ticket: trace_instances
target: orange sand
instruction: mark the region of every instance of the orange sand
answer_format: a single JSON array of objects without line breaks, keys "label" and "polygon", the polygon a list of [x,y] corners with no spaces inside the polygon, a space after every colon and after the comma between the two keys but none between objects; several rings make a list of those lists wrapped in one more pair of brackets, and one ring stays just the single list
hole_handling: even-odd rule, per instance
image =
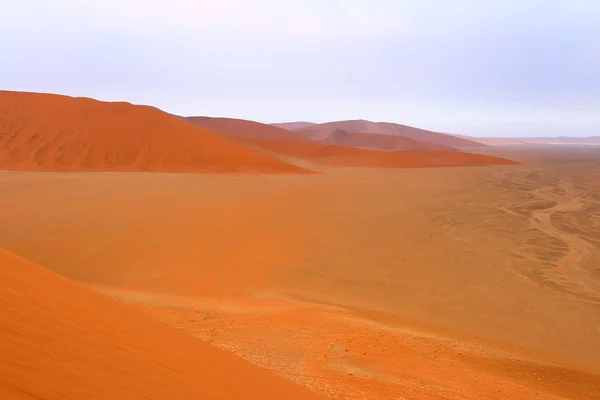
[{"label": "orange sand", "polygon": [[317,399],[321,397],[274,374],[158,321],[151,319],[123,305],[0,248],[0,398],[8,400],[27,399],[203,399]]},{"label": "orange sand", "polygon": [[303,136],[275,126],[246,120],[227,118],[199,117],[189,117],[185,119],[192,124],[225,136],[235,138],[248,138],[261,139],[282,140],[308,142],[310,141]]},{"label": "orange sand", "polygon": [[355,148],[342,146],[326,145],[315,143],[295,143],[283,141],[254,139],[242,139],[244,143],[260,148],[278,155],[283,155],[308,160],[314,163],[335,166],[375,167],[394,168],[454,167],[459,166],[475,166],[499,164],[511,165],[516,163],[506,159],[486,155],[474,154],[456,151],[403,151],[389,152]]},{"label": "orange sand", "polygon": [[[0,172],[0,245],[68,277],[83,282],[201,340],[205,340],[333,399],[442,399],[461,400],[598,399],[600,378],[587,367],[599,367],[598,306],[592,297],[555,274],[554,265],[570,262],[564,274],[595,269],[599,252],[582,241],[598,240],[598,213],[594,213],[594,199],[600,194],[597,153],[583,164],[580,155],[561,164],[423,169],[329,168],[326,174],[305,175],[116,174]],[[551,205],[539,202],[554,192],[556,208]],[[584,275],[582,283],[593,288],[595,280]],[[556,237],[569,240],[562,250]],[[528,229],[537,222],[545,231]]]},{"label": "orange sand", "polygon": [[85,98],[74,98],[56,95],[0,91],[0,168],[14,170],[58,171],[131,171],[296,173],[308,172],[297,167],[255,152],[218,136],[211,132],[194,126],[152,107],[136,106],[126,103],[107,103]]}]

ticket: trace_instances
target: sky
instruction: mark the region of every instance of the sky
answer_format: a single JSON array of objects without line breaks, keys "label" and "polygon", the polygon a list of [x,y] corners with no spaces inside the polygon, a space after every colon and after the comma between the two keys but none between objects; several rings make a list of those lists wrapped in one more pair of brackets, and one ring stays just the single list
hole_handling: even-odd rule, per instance
[{"label": "sky", "polygon": [[600,0],[199,0],[0,0],[0,89],[57,93],[152,105],[175,114],[231,117],[266,122],[303,121],[322,122],[351,119],[395,122],[443,132],[480,136],[577,136],[600,135]]}]

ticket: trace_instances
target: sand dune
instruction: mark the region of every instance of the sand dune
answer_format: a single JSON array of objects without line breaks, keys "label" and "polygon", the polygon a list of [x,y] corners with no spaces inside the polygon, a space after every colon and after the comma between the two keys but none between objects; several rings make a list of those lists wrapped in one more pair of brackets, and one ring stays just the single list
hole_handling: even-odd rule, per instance
[{"label": "sand dune", "polygon": [[187,117],[186,120],[194,125],[201,127],[231,138],[251,138],[260,139],[283,140],[308,142],[309,140],[303,136],[275,126],[252,121],[238,119],[226,118],[200,117]]},{"label": "sand dune", "polygon": [[[453,147],[429,143],[398,136],[381,134],[367,133],[354,133],[345,131],[341,129],[336,129],[323,137],[313,136],[313,132],[309,132],[308,137],[312,137],[312,140],[326,144],[353,147],[367,149],[389,151],[433,150],[442,151],[457,151]],[[302,130],[296,131],[296,133],[302,134]]]},{"label": "sand dune", "polygon": [[306,172],[301,169],[252,151],[238,144],[219,137],[210,131],[195,127],[155,108],[124,103],[108,103],[85,98],[73,98],[65,96],[31,93],[0,91],[0,168],[14,170],[65,171],[138,171],[292,173]]},{"label": "sand dune", "polygon": [[370,133],[399,136],[436,145],[455,147],[485,147],[485,145],[472,140],[462,138],[451,135],[421,129],[403,125],[385,122],[374,122],[363,120],[351,120],[347,121],[340,121],[314,125],[307,127],[297,128],[292,130],[311,138],[320,137],[324,137],[336,129],[340,129],[350,133]]},{"label": "sand dune", "polygon": [[275,123],[270,125],[289,130],[300,129],[315,125],[315,123],[303,121],[299,121],[297,122],[293,122]]},{"label": "sand dune", "polygon": [[453,151],[399,151],[389,152],[314,143],[295,143],[283,141],[252,139],[244,139],[244,143],[260,148],[278,155],[283,155],[310,161],[317,164],[341,166],[370,167],[403,168],[441,167],[460,166],[472,166],[502,164],[517,164],[512,161],[497,157]]},{"label": "sand dune", "polygon": [[307,390],[220,349],[192,337],[174,328],[141,314],[117,302],[8,252],[0,249],[0,320],[2,324],[0,331],[0,398],[5,399],[140,399],[316,399],[321,398]]}]

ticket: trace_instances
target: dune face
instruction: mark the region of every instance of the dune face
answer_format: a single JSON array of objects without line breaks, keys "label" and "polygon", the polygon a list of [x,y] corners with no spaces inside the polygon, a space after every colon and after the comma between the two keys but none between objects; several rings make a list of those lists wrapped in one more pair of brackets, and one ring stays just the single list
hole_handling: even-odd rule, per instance
[{"label": "dune face", "polygon": [[243,139],[247,138],[252,139],[260,139],[283,140],[307,142],[310,141],[303,136],[275,126],[260,123],[252,121],[228,118],[198,117],[187,117],[186,120],[196,126],[204,128],[227,137]]},{"label": "dune face", "polygon": [[207,130],[196,127],[152,107],[136,106],[126,103],[108,103],[85,98],[74,98],[56,95],[0,91],[0,169],[50,171],[151,171],[174,172],[241,172],[264,173],[297,173],[306,172],[301,169],[252,151],[238,144],[222,138]]},{"label": "dune face", "polygon": [[383,122],[374,122],[363,120],[352,120],[350,121],[342,121],[319,124],[291,130],[312,138],[325,137],[336,129],[340,129],[350,133],[369,133],[398,136],[418,141],[426,142],[433,145],[438,145],[452,147],[486,147],[481,143],[447,134],[439,133],[407,126],[398,124]]},{"label": "dune face", "polygon": [[314,123],[302,121],[297,121],[299,122],[291,122],[277,123],[271,124],[271,125],[288,130],[302,129],[316,124]]},{"label": "dune face", "polygon": [[324,136],[320,132],[307,130],[308,131],[297,130],[296,133],[310,138],[315,141],[325,144],[351,147],[376,150],[389,151],[403,151],[424,150],[447,151],[457,151],[453,147],[429,143],[398,136],[381,134],[348,132],[341,129],[336,129]]},{"label": "dune face", "polygon": [[316,399],[321,398],[307,390],[218,348],[198,340],[174,328],[145,316],[111,299],[73,282],[0,248],[0,356],[0,398],[5,399],[125,399]]},{"label": "dune face", "polygon": [[445,167],[456,166],[473,166],[503,164],[507,165],[516,164],[512,161],[498,157],[454,151],[397,151],[389,152],[314,143],[296,143],[281,141],[253,139],[245,139],[244,143],[252,145],[275,154],[307,160],[317,164],[336,166],[403,168]]}]

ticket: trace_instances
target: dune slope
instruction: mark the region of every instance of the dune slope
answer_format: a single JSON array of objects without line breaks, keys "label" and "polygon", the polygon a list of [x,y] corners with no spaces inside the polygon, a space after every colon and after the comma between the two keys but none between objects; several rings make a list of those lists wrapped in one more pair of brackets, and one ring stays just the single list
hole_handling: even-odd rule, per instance
[{"label": "dune slope", "polygon": [[456,166],[467,166],[517,164],[512,161],[498,157],[454,151],[379,151],[314,143],[295,143],[271,140],[245,139],[244,143],[266,150],[275,154],[307,160],[317,164],[341,166],[370,167],[403,168],[441,167]]},{"label": "dune slope", "polygon": [[0,399],[81,399],[85,398],[116,399],[315,399],[321,398],[307,390],[239,358],[167,325],[138,313],[132,309],[0,248],[0,352],[2,359],[0,366]]},{"label": "dune slope", "polygon": [[297,167],[255,152],[206,130],[194,126],[155,108],[124,103],[109,103],[88,99],[46,94],[0,91],[0,168],[12,170],[63,171],[139,171],[293,173],[306,172]]},{"label": "dune slope", "polygon": [[384,122],[374,122],[363,120],[350,120],[348,121],[340,121],[318,124],[298,129],[292,129],[293,132],[300,133],[308,137],[314,138],[319,136],[324,137],[336,129],[340,129],[352,133],[368,133],[399,136],[436,145],[455,147],[485,147],[486,145],[481,143],[452,135],[430,131],[404,125]]},{"label": "dune slope", "polygon": [[238,119],[228,118],[200,117],[187,117],[186,120],[194,125],[204,128],[225,136],[233,138],[252,138],[261,139],[284,140],[308,142],[310,140],[303,136],[275,126],[252,121]]},{"label": "dune slope", "polygon": [[457,151],[453,147],[425,142],[398,136],[381,134],[348,132],[341,129],[336,129],[320,139],[314,138],[313,139],[325,144],[353,147],[376,150],[391,151],[429,150],[446,151]]}]

